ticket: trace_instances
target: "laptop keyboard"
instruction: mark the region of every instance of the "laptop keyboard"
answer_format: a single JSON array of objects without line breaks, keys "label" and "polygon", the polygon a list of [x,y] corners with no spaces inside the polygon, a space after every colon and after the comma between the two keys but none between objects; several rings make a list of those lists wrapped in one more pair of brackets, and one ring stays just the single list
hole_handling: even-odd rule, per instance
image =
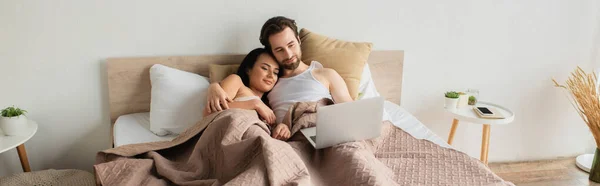
[{"label": "laptop keyboard", "polygon": [[310,137],[312,141],[316,143],[316,136],[312,136]]}]

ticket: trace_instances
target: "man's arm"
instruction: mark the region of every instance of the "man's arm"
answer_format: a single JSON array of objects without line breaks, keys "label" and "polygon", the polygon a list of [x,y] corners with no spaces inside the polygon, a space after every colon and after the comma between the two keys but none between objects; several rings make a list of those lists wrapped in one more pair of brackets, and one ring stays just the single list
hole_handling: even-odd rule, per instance
[{"label": "man's arm", "polygon": [[236,74],[231,74],[221,81],[218,85],[221,85],[217,88],[222,88],[229,98],[233,98],[232,99],[236,97],[239,90],[244,85],[240,77]]},{"label": "man's arm", "polygon": [[238,91],[243,84],[239,76],[232,74],[227,77],[219,83],[212,83],[209,87],[207,93],[207,99],[205,111],[206,109],[208,114],[219,111],[229,108],[227,103],[232,101],[232,97],[234,99]]},{"label": "man's arm", "polygon": [[[236,108],[250,110],[255,110],[258,108],[260,100],[256,99],[250,99],[252,100],[242,101],[234,101],[229,103],[225,103],[228,107],[226,108]],[[207,106],[204,110],[204,116],[206,116],[211,113],[208,108],[208,104]],[[228,110],[225,108],[223,108],[223,110]],[[219,86],[218,84],[215,86]],[[215,87],[218,88],[220,87]]]},{"label": "man's arm", "polygon": [[238,108],[242,109],[253,110],[257,109],[258,106],[260,101],[262,100],[255,99],[251,99],[253,100],[241,101],[236,101],[228,103],[229,104],[229,108]]},{"label": "man's arm", "polygon": [[[224,103],[228,105],[227,109],[228,108],[236,108],[250,110],[256,110],[258,107],[259,103],[257,103],[261,100],[255,99],[251,99],[253,100],[241,101],[236,101],[228,103]],[[209,109],[208,110],[208,105],[206,106],[203,112],[204,117],[210,114],[211,113]],[[226,108],[222,108],[225,110],[226,110]]]},{"label": "man's arm", "polygon": [[350,95],[346,84],[342,77],[334,70],[333,69],[325,68],[322,72],[329,82],[329,89],[330,93],[332,96],[333,100],[337,103],[349,102],[353,101],[353,100]]},{"label": "man's arm", "polygon": [[[256,99],[245,101],[231,101],[227,94],[230,94],[231,97],[235,97],[237,95],[230,93],[239,90],[239,87],[234,89],[228,88],[232,85],[227,85],[226,80],[225,80],[220,83],[222,84],[216,83],[211,84],[208,91],[207,102],[206,106],[204,110],[203,115],[205,116],[213,112],[221,111],[230,108],[237,108],[251,110],[256,110],[258,114],[270,124],[275,123],[276,119],[275,115],[271,109],[263,103],[261,99]],[[237,77],[239,80],[239,76],[234,76],[229,76],[234,79]],[[237,82],[232,80],[229,84],[232,82]],[[239,85],[243,87],[243,84]],[[221,105],[223,106],[221,109]]]},{"label": "man's arm", "polygon": [[233,108],[239,108],[253,110],[255,109],[257,105],[255,101],[248,101],[233,103],[232,101],[236,96],[241,86],[244,86],[242,81],[238,75],[232,74],[227,77],[219,83],[212,83],[209,87],[207,93],[207,101],[206,108],[208,115],[210,113],[227,109],[231,106]]}]

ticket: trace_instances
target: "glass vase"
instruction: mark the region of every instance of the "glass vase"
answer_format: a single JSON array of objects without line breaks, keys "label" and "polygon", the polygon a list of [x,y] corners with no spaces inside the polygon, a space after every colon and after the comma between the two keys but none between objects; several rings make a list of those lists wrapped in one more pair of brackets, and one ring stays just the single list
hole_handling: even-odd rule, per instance
[{"label": "glass vase", "polygon": [[598,183],[600,183],[600,166],[597,164],[600,164],[600,151],[597,147],[595,153],[594,157],[590,171],[589,176],[589,180]]}]

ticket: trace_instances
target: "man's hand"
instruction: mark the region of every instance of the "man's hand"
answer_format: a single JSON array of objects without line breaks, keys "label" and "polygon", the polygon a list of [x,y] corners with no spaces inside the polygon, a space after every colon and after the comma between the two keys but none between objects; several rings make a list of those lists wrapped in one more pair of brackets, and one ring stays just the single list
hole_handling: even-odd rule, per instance
[{"label": "man's hand", "polygon": [[205,110],[208,111],[208,114],[215,112],[221,111],[227,109],[229,109],[228,102],[232,101],[218,83],[212,83],[209,87],[207,93],[207,102]]},{"label": "man's hand", "polygon": [[275,123],[276,119],[276,117],[273,111],[266,105],[260,100],[257,100],[256,103],[256,107],[255,109],[259,115],[260,116],[265,120],[267,124],[271,125]]},{"label": "man's hand", "polygon": [[291,132],[287,125],[282,123],[280,123],[273,129],[272,136],[273,138],[278,139],[284,141],[290,138]]}]

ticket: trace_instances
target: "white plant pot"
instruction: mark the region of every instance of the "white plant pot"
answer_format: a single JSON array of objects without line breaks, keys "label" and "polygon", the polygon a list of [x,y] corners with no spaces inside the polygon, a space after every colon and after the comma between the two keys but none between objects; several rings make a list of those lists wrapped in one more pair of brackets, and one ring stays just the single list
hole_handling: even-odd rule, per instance
[{"label": "white plant pot", "polygon": [[10,136],[18,135],[22,135],[27,131],[27,127],[28,121],[27,117],[23,115],[15,117],[1,117],[0,115],[0,127],[4,133],[5,135]]},{"label": "white plant pot", "polygon": [[458,104],[459,99],[457,98],[449,98],[445,97],[445,108],[450,109],[456,109]]}]

